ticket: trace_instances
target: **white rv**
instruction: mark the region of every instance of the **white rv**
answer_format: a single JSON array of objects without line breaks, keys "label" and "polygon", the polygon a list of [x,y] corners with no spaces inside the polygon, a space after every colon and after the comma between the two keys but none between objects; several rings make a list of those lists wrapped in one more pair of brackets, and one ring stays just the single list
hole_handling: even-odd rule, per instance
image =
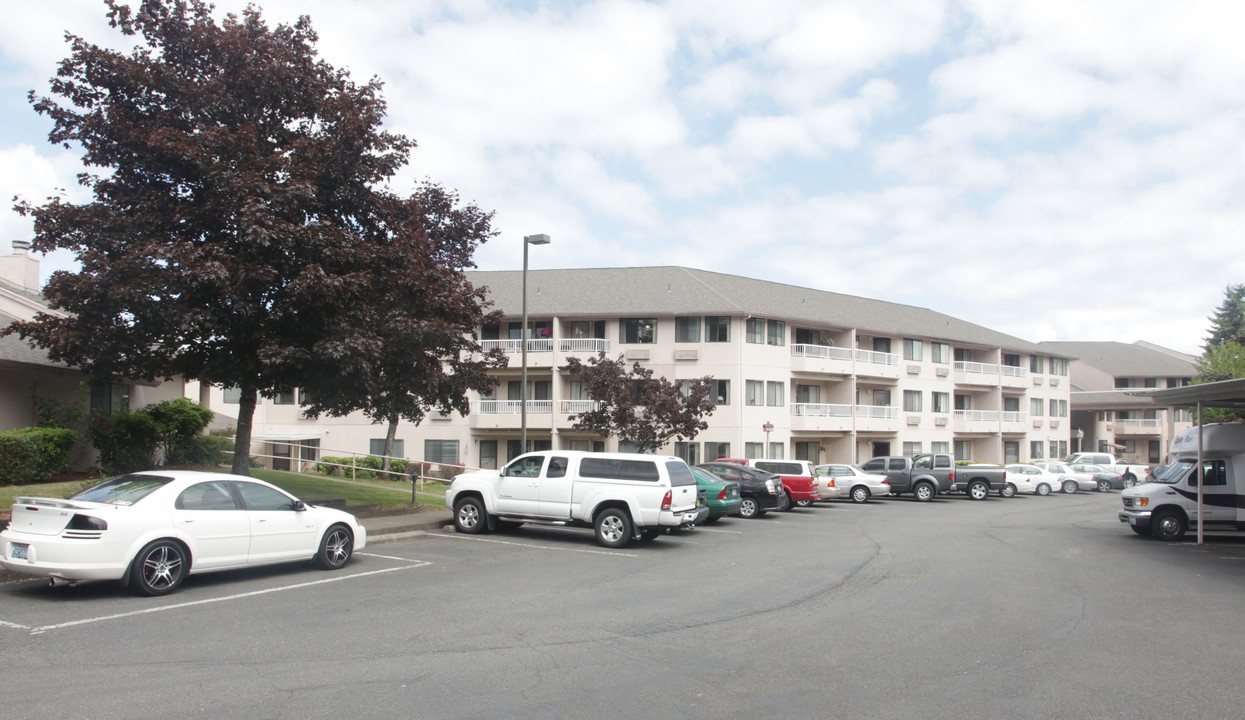
[{"label": "white rv", "polygon": [[[1173,462],[1154,480],[1125,490],[1122,494],[1123,507],[1118,517],[1136,533],[1164,540],[1178,540],[1192,527],[1203,521],[1203,530],[1245,530],[1245,423],[1207,424],[1201,428],[1202,473],[1197,472],[1199,445],[1199,428],[1195,427],[1185,431],[1172,440],[1170,450]],[[1202,514],[1198,516],[1198,482],[1205,477],[1202,487]]]}]

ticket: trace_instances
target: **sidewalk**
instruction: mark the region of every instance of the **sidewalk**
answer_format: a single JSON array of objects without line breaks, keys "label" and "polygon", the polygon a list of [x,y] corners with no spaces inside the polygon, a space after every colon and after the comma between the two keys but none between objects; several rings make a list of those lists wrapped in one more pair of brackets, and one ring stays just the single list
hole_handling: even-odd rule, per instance
[{"label": "sidewalk", "polygon": [[[452,513],[449,509],[437,508],[416,511],[412,509],[384,511],[373,516],[358,516],[359,521],[367,530],[367,546],[421,537],[429,531],[434,531],[453,524]],[[13,572],[0,567],[0,583],[39,579],[32,576]]]}]

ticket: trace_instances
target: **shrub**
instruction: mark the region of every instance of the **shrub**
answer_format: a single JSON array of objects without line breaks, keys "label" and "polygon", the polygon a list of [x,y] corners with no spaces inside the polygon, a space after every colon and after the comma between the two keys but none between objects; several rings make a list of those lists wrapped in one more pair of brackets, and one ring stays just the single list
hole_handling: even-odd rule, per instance
[{"label": "shrub", "polygon": [[0,431],[0,484],[14,485],[39,483],[67,470],[78,436],[77,431],[61,428],[23,428]]},{"label": "shrub", "polygon": [[199,434],[190,437],[186,443],[180,447],[178,464],[183,464],[207,466],[215,466],[225,463],[227,452],[233,450],[233,439],[215,435],[203,435]]},{"label": "shrub", "polygon": [[154,453],[160,441],[160,430],[156,422],[149,414],[142,412],[131,412],[124,409],[119,412],[106,416],[92,416],[88,430],[88,438],[100,454],[99,462],[102,469],[110,474],[154,468]]},{"label": "shrub", "polygon": [[202,431],[211,421],[214,415],[212,411],[185,398],[177,398],[146,406],[140,412],[149,415],[157,426],[160,444],[164,451],[165,461],[170,464],[209,464],[196,462],[188,456],[198,450],[204,449],[204,444],[197,439]]}]

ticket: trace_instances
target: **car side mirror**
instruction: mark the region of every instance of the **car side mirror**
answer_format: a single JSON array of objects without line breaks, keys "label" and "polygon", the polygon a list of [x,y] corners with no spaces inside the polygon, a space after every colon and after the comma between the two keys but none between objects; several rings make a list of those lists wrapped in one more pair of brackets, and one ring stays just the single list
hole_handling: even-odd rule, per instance
[{"label": "car side mirror", "polygon": [[295,500],[293,507],[293,511],[306,511],[306,504],[301,500]]}]

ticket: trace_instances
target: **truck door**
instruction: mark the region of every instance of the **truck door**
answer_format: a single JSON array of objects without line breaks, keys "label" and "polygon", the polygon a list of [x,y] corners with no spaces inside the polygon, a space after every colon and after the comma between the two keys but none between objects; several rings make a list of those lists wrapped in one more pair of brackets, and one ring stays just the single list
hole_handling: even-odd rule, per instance
[{"label": "truck door", "polygon": [[541,476],[545,459],[542,455],[521,456],[501,470],[497,488],[496,509],[500,514],[515,514],[532,516],[540,514],[539,504],[542,481]]},{"label": "truck door", "polygon": [[569,518],[571,514],[572,493],[573,483],[569,472],[569,458],[555,455],[550,457],[541,482],[539,496],[539,511],[541,516],[557,518]]}]

